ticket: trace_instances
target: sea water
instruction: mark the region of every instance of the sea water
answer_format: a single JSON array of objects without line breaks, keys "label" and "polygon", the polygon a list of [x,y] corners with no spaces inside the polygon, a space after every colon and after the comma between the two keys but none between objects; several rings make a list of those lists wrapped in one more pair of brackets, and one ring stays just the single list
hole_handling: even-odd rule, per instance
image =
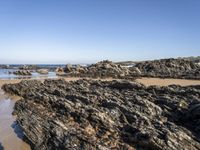
[{"label": "sea water", "polygon": [[33,71],[31,76],[27,76],[17,75],[13,74],[12,72],[16,71],[18,69],[0,69],[0,79],[22,79],[35,78],[35,79],[43,77],[48,78],[55,78],[57,77],[55,72],[50,72],[47,74],[40,74],[35,71]]}]

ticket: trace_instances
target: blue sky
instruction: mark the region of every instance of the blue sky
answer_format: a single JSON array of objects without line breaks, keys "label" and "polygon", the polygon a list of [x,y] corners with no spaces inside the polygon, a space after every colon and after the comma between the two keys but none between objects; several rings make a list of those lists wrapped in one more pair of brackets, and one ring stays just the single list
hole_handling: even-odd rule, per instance
[{"label": "blue sky", "polygon": [[0,63],[80,63],[95,62],[104,59],[109,59],[115,61],[155,59],[169,57],[188,56],[195,56],[200,55],[200,0],[0,0]]}]

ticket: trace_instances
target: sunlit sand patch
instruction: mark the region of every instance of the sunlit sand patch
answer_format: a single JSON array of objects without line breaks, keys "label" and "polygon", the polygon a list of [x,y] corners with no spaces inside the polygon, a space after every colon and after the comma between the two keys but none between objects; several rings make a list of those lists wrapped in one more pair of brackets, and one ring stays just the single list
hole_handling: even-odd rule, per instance
[{"label": "sunlit sand patch", "polygon": [[139,78],[141,79],[136,79],[136,81],[143,84],[147,86],[156,85],[162,86],[166,86],[174,84],[183,86],[196,85],[200,85],[200,80],[194,80],[178,79],[169,79],[153,78]]}]

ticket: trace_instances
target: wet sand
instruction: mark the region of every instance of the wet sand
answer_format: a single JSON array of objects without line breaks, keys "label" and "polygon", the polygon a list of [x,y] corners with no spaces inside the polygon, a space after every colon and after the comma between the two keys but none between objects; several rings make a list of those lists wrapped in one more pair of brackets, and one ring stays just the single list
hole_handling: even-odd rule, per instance
[{"label": "wet sand", "polygon": [[12,115],[13,109],[15,102],[20,98],[16,96],[9,97],[11,96],[5,94],[1,89],[0,91],[0,142],[2,147],[0,147],[0,149],[11,150],[30,150],[30,146],[22,140],[24,137],[23,133],[20,127],[16,122],[15,120],[16,120],[15,116]]},{"label": "wet sand", "polygon": [[156,85],[162,86],[166,86],[174,84],[183,86],[196,85],[200,85],[200,80],[194,80],[178,79],[169,79],[153,78],[139,78],[141,79],[136,79],[136,81],[143,84],[147,86]]}]

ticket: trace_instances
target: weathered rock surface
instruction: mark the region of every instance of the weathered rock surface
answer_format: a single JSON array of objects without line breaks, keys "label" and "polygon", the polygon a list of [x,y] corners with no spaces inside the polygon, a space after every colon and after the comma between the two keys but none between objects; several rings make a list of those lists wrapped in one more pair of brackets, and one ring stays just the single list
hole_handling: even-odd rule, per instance
[{"label": "weathered rock surface", "polygon": [[34,70],[39,69],[39,66],[35,65],[23,65],[18,68],[21,70]]},{"label": "weathered rock surface", "polygon": [[190,149],[195,150],[200,150],[200,86],[181,87],[174,85],[166,87],[158,87],[156,86],[146,87],[138,83],[125,81],[103,81],[81,80],[70,82],[61,79],[59,80],[46,80],[43,82],[31,80],[12,85],[10,84],[4,85],[3,88],[6,92],[22,96],[22,99],[16,102],[14,114],[17,114],[17,119],[24,131],[26,136],[34,144],[34,149],[47,150],[74,149],[73,150],[97,150],[119,149],[130,150],[134,149],[141,150],[186,150]]},{"label": "weathered rock surface", "polygon": [[64,69],[60,67],[57,67],[55,71],[57,73],[64,73]]},{"label": "weathered rock surface", "polygon": [[36,71],[40,74],[48,74],[49,73],[48,69],[39,69]]},{"label": "weathered rock surface", "polygon": [[130,72],[128,68],[120,65],[118,65],[110,61],[106,60],[105,60],[89,66],[85,67],[78,65],[74,67],[70,65],[66,65],[66,66],[64,69],[65,72],[67,76],[83,77],[96,78],[111,78],[128,79],[132,79],[136,77],[131,74],[136,73],[138,72]]},{"label": "weathered rock surface", "polygon": [[110,61],[103,61],[92,65],[88,67],[87,74],[91,75],[93,77],[105,77],[120,78],[124,78],[128,76],[129,76],[129,70],[127,68],[120,66],[122,65],[117,65]]},{"label": "weathered rock surface", "polygon": [[124,63],[114,63],[108,60],[99,62],[86,67],[80,66],[81,65],[73,66],[68,64],[60,73],[62,75],[74,77],[79,77],[100,78],[108,78],[129,79],[134,79],[138,77],[146,77],[167,78],[173,78],[194,79],[200,79],[200,65],[188,59],[162,59],[158,60],[141,62],[135,62],[133,66],[123,66]]},{"label": "weathered rock surface", "polygon": [[149,61],[139,63],[138,62],[134,68],[137,67],[141,72],[141,76],[149,77],[153,77],[170,78],[177,78],[196,79],[200,79],[200,66],[192,61],[185,59],[163,59],[159,60]]},{"label": "weathered rock surface", "polygon": [[3,69],[10,69],[11,68],[10,65],[0,65],[0,68]]},{"label": "weathered rock surface", "polygon": [[14,71],[13,74],[18,75],[23,75],[28,76],[32,75],[30,71],[28,70],[16,70],[18,71]]}]

